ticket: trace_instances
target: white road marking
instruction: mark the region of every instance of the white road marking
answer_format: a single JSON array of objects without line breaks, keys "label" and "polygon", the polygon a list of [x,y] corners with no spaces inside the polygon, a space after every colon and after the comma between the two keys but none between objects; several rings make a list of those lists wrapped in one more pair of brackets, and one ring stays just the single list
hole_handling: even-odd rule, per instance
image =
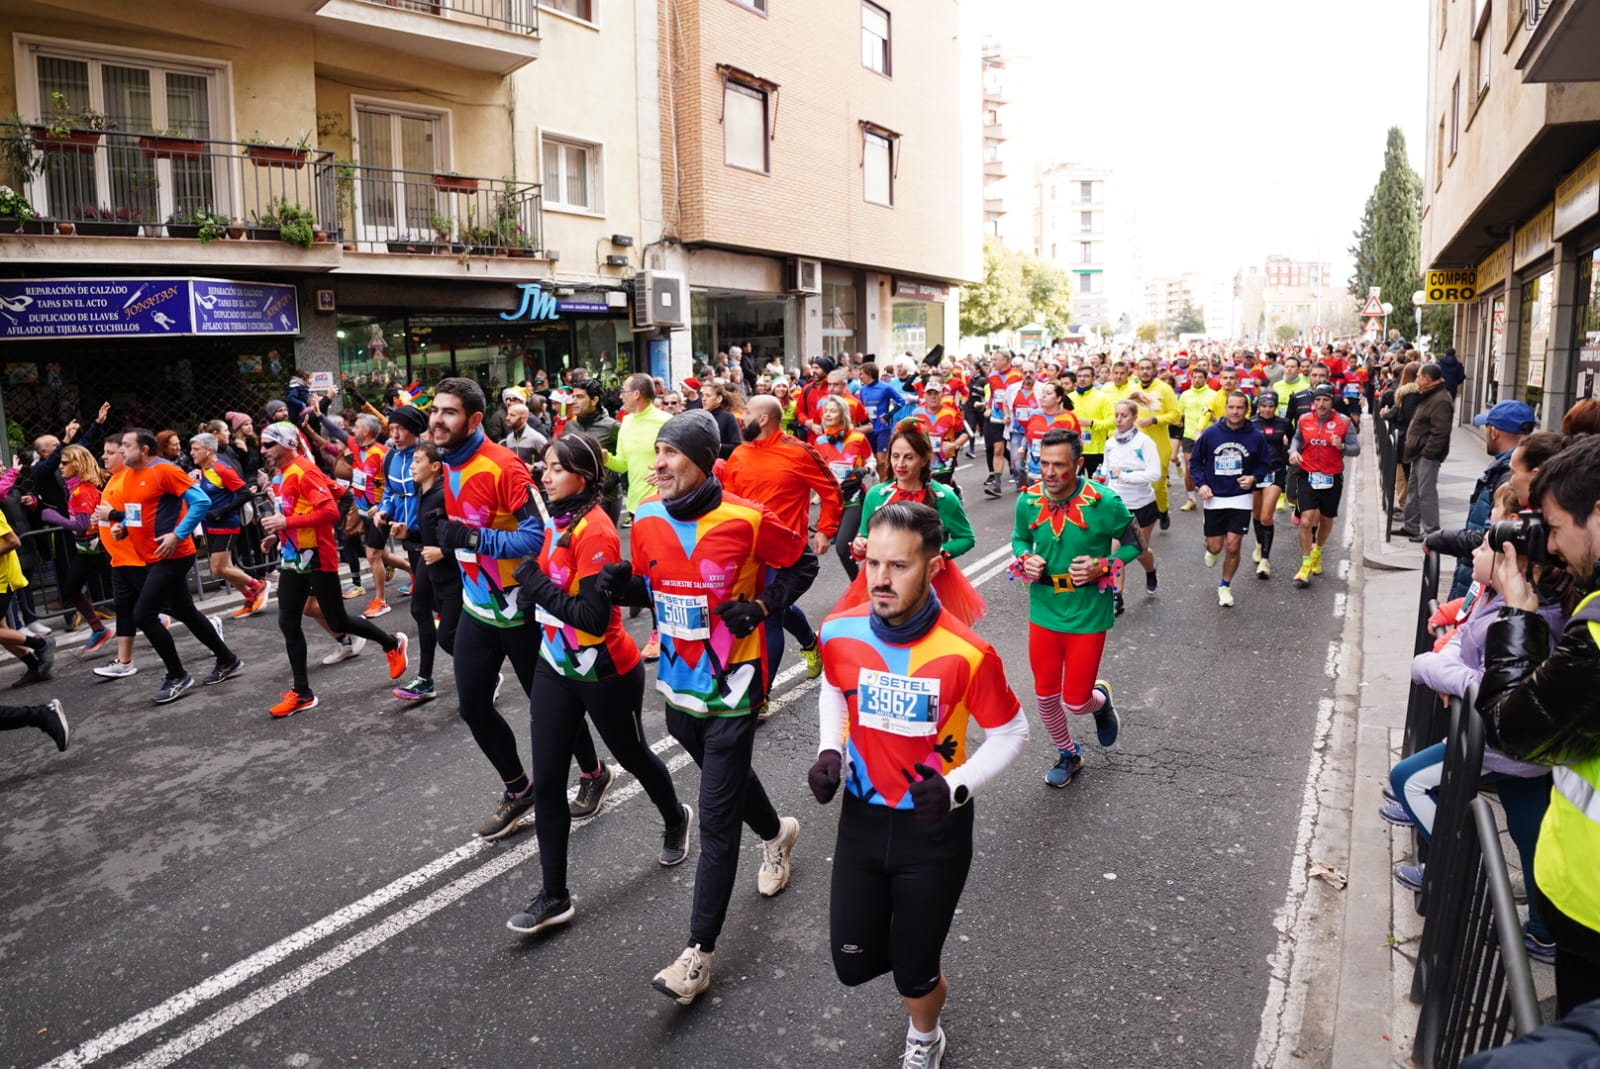
[{"label": "white road marking", "polygon": [[1334,605],[1333,614],[1335,618],[1342,619],[1345,615],[1347,607],[1348,598],[1345,593],[1339,592],[1334,594]]},{"label": "white road marking", "polygon": [[1329,644],[1325,663],[1325,675],[1330,679],[1337,679],[1339,667],[1345,660],[1343,647],[1342,643],[1337,640]]}]

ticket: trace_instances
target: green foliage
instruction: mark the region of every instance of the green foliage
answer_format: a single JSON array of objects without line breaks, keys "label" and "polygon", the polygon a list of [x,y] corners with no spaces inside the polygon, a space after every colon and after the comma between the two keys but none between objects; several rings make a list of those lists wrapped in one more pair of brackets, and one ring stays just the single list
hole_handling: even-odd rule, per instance
[{"label": "green foliage", "polygon": [[983,336],[1020,327],[1027,323],[1030,311],[1029,295],[1024,283],[1020,257],[1006,248],[996,239],[988,238],[984,246],[984,275],[981,281],[962,290],[959,328],[964,336]]},{"label": "green foliage", "polygon": [[1206,328],[1204,319],[1199,310],[1191,303],[1186,303],[1177,318],[1167,326],[1173,334],[1198,333],[1204,333]]},{"label": "green foliage", "polygon": [[1285,343],[1290,341],[1296,337],[1297,331],[1295,327],[1289,324],[1282,324],[1277,327],[1274,332],[1274,336],[1279,343]]},{"label": "green foliage", "polygon": [[1071,278],[1068,274],[1047,261],[1032,257],[1019,257],[1022,285],[1027,299],[1030,319],[1044,326],[1053,334],[1065,333],[1071,322],[1072,302]]},{"label": "green foliage", "polygon": [[1422,182],[1407,160],[1404,135],[1397,126],[1388,131],[1383,167],[1354,235],[1357,242],[1350,250],[1356,267],[1348,288],[1353,299],[1364,302],[1371,286],[1380,287],[1381,299],[1403,310],[1420,281],[1420,210]]},{"label": "green foliage", "polygon": [[1441,354],[1445,349],[1454,345],[1455,305],[1451,304],[1424,306],[1422,318],[1422,333],[1430,335],[1430,354]]},{"label": "green foliage", "polygon": [[314,228],[317,222],[315,215],[309,210],[280,198],[276,198],[268,201],[265,212],[256,217],[257,224],[264,227],[278,226],[280,239],[306,249],[311,248],[315,241]]},{"label": "green foliage", "polygon": [[1137,338],[1141,341],[1149,343],[1155,342],[1159,334],[1160,329],[1157,323],[1146,323],[1139,326],[1135,332]]}]

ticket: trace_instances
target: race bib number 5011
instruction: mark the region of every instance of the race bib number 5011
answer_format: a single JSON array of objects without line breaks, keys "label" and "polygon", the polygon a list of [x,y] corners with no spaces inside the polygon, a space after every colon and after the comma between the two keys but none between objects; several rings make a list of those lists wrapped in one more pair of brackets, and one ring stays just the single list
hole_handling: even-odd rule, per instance
[{"label": "race bib number 5011", "polygon": [[939,679],[912,677],[864,668],[859,675],[857,701],[858,719],[862,727],[908,737],[932,737],[936,735],[939,700]]},{"label": "race bib number 5011", "polygon": [[707,597],[701,596],[668,594],[656,591],[654,597],[658,628],[660,632],[676,639],[691,640],[705,640],[710,638],[710,629]]}]

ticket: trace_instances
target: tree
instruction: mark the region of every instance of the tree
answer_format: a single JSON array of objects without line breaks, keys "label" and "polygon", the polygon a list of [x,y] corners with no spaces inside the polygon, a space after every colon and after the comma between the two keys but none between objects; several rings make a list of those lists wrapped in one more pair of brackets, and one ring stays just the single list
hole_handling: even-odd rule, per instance
[{"label": "tree", "polygon": [[1286,343],[1295,338],[1298,332],[1295,327],[1289,324],[1282,324],[1275,329],[1274,333],[1276,340],[1280,343]]},{"label": "tree", "polygon": [[1454,326],[1456,305],[1451,304],[1424,306],[1422,320],[1422,332],[1430,336],[1430,354],[1440,354],[1454,343]]},{"label": "tree", "polygon": [[1204,333],[1206,329],[1205,322],[1200,310],[1195,307],[1192,302],[1186,302],[1177,318],[1167,326],[1173,334],[1198,333]]},{"label": "tree", "polygon": [[1019,257],[1022,282],[1028,301],[1030,319],[1049,329],[1052,334],[1065,333],[1071,322],[1072,300],[1071,282],[1068,274],[1045,260],[1033,257]]},{"label": "tree", "polygon": [[1408,162],[1403,132],[1396,126],[1388,131],[1383,167],[1355,235],[1358,244],[1351,250],[1356,266],[1349,290],[1354,299],[1364,301],[1371,286],[1379,286],[1382,299],[1404,310],[1421,279],[1420,259],[1420,207],[1423,183]]},{"label": "tree", "polygon": [[1024,285],[1020,259],[993,238],[988,238],[984,246],[984,277],[980,282],[963,289],[960,310],[960,327],[963,335],[977,337],[1019,328],[1027,322],[1030,311],[1029,294]]},{"label": "tree", "polygon": [[1154,323],[1146,323],[1139,326],[1136,331],[1136,337],[1141,341],[1149,343],[1155,342],[1159,333],[1159,326]]}]

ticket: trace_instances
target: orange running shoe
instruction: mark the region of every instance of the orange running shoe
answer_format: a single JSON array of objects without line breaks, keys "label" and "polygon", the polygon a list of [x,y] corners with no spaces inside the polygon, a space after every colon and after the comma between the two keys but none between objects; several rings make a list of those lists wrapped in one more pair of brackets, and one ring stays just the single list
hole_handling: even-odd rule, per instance
[{"label": "orange running shoe", "polygon": [[282,692],[282,700],[269,709],[270,715],[275,718],[286,718],[298,712],[316,707],[318,700],[314,695],[308,696],[301,696],[297,691]]},{"label": "orange running shoe", "polygon": [[408,646],[408,639],[404,632],[396,632],[395,637],[398,644],[395,650],[386,652],[386,656],[391,674],[391,679],[398,679],[408,671],[409,661],[407,652]]},{"label": "orange running shoe", "polygon": [[385,601],[374,598],[360,615],[365,619],[374,619],[386,615],[392,611],[391,606]]},{"label": "orange running shoe", "polygon": [[252,613],[257,613],[263,610],[270,595],[270,584],[263,580],[259,582],[250,606]]}]

